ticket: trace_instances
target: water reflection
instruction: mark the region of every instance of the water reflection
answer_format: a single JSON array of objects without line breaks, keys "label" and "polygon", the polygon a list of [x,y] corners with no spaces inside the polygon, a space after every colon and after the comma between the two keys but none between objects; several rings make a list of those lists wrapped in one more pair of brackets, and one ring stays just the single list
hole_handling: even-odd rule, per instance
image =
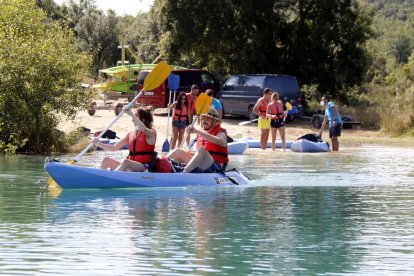
[{"label": "water reflection", "polygon": [[[298,154],[288,152],[262,155],[252,150],[248,155],[233,158],[233,165],[253,178],[252,184],[240,187],[220,188],[102,190],[48,190],[43,165],[43,157],[10,157],[0,158],[0,266],[3,274],[65,274],[69,272],[84,275],[109,274],[114,275],[137,274],[195,274],[244,275],[248,274],[303,275],[327,274],[410,275],[414,272],[414,205],[413,150],[373,148],[350,149],[337,154]],[[100,153],[86,155],[81,161],[81,165],[90,165],[100,159]],[[74,157],[68,156],[59,159],[68,160]]]}]

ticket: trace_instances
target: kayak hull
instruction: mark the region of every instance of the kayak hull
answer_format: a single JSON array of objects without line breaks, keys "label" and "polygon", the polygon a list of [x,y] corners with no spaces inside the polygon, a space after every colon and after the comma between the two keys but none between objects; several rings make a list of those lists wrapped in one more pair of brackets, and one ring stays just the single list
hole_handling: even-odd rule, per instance
[{"label": "kayak hull", "polygon": [[[251,138],[242,138],[238,140],[243,140],[247,142],[250,149],[251,148],[261,148],[260,141],[259,139]],[[281,148],[282,146],[281,140],[276,139],[275,143],[275,147],[277,148]],[[293,141],[285,141],[285,145],[286,149],[290,149],[292,144],[293,144]],[[268,141],[266,148],[271,148],[271,141]]]},{"label": "kayak hull", "polygon": [[124,172],[98,169],[89,167],[84,167],[58,162],[49,162],[45,164],[45,170],[54,181],[63,189],[82,189],[87,188],[91,189],[126,188],[170,187],[208,186],[236,185],[232,181],[227,178],[231,177],[237,184],[245,184],[250,181],[242,174],[236,171],[229,171],[224,174],[218,173],[163,173],[141,172]]},{"label": "kayak hull", "polygon": [[326,141],[320,142],[313,142],[305,139],[301,139],[294,142],[291,147],[291,150],[295,152],[308,152],[312,153],[317,152],[329,152],[329,145]]}]

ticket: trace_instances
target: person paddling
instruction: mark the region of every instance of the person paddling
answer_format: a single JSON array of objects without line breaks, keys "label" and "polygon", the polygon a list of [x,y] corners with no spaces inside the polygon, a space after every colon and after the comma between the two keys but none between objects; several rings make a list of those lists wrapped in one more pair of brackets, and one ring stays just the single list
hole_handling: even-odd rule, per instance
[{"label": "person paddling", "polygon": [[263,92],[263,97],[259,98],[256,104],[253,109],[254,113],[259,116],[258,121],[258,127],[261,131],[261,136],[260,141],[262,151],[263,150],[265,150],[267,146],[267,143],[270,131],[270,120],[267,116],[266,117],[267,107],[270,102],[272,91],[270,88],[265,88]]},{"label": "person paddling", "polygon": [[[219,121],[219,117],[218,113],[214,108],[210,108],[207,113],[201,115],[201,125],[203,129],[199,130],[193,127],[188,127],[186,131],[197,134],[197,148],[195,153],[194,153],[177,148],[166,156],[173,161],[173,166],[175,162],[185,163],[185,167],[181,170],[186,173],[190,172],[197,173],[208,173],[212,172],[223,171],[227,165],[228,161],[227,142],[227,135],[225,129],[221,128]],[[179,171],[182,169],[174,167]]]},{"label": "person paddling", "polygon": [[94,145],[108,151],[117,151],[127,144],[129,145],[129,156],[121,162],[118,161],[109,157],[105,157],[102,161],[100,167],[102,169],[108,169],[120,171],[141,172],[150,169],[150,165],[154,164],[156,155],[155,150],[156,136],[156,132],[152,125],[153,119],[152,107],[139,107],[134,115],[130,108],[126,109],[125,113],[131,117],[135,127],[130,131],[120,140],[114,145],[105,144],[99,141],[99,139],[95,138],[91,141]]}]

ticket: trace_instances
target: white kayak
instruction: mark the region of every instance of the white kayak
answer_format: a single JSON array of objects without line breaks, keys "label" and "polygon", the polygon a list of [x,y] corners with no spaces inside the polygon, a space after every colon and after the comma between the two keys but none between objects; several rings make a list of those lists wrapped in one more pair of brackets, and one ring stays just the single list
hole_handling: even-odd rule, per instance
[{"label": "white kayak", "polygon": [[[102,143],[107,144],[114,145],[121,139],[119,138],[111,139],[107,138],[99,138],[99,141]],[[126,150],[129,149],[129,145],[127,144],[125,145],[120,149]],[[89,136],[89,139],[93,140],[91,139],[95,138],[93,136]],[[97,147],[96,150],[102,150],[101,148]]]},{"label": "white kayak", "polygon": [[[247,149],[249,148],[249,144],[244,140],[240,139],[234,139],[234,141],[227,144],[228,154],[231,155],[237,155],[244,154]],[[196,145],[194,137],[190,142],[192,152],[196,150]]]},{"label": "white kayak", "polygon": [[[260,141],[259,139],[251,138],[241,138],[237,140],[243,140],[247,142],[249,146],[249,148],[261,148]],[[282,143],[281,140],[276,139],[275,144],[276,148],[280,148],[282,147]],[[291,146],[293,142],[294,141],[287,141],[289,140],[285,141],[285,145],[286,149],[289,149]],[[271,141],[268,141],[266,148],[271,148]]]},{"label": "white kayak", "polygon": [[318,152],[329,152],[329,144],[325,141],[319,142],[315,142],[304,139],[300,139],[296,141],[291,145],[291,150],[295,152],[313,152],[311,153]]}]

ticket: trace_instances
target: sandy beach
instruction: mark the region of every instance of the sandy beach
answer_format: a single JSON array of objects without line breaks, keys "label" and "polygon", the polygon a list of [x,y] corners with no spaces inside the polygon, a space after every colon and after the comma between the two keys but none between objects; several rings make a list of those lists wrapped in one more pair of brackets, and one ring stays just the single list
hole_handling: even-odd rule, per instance
[{"label": "sandy beach", "polygon": [[[410,138],[393,138],[379,131],[364,130],[359,125],[351,129],[343,129],[340,139],[341,147],[354,146],[363,143],[373,143],[404,146],[414,146],[414,139]],[[101,130],[111,123],[116,117],[113,109],[98,109],[94,115],[90,116],[86,110],[79,113],[74,121],[68,121],[64,120],[59,126],[61,130],[66,132],[79,127],[85,127],[91,129],[92,133]],[[222,120],[222,125],[227,131],[230,136],[256,138],[260,138],[260,133],[256,123],[249,124],[241,127],[237,124],[248,119],[241,117],[227,117]],[[316,133],[319,131],[313,128],[310,120],[295,119],[295,122],[286,122],[286,140],[296,140],[298,137],[308,133]],[[167,113],[166,109],[156,109],[154,112],[154,126],[157,131],[157,148],[161,148],[166,138],[167,133]],[[132,126],[131,118],[127,115],[123,115],[110,129],[115,131],[118,137],[123,137],[129,130]],[[329,141],[328,130],[325,130],[322,138]],[[99,106],[104,106],[103,101],[96,101]],[[170,128],[169,133],[171,137],[171,117],[169,123]]]}]

